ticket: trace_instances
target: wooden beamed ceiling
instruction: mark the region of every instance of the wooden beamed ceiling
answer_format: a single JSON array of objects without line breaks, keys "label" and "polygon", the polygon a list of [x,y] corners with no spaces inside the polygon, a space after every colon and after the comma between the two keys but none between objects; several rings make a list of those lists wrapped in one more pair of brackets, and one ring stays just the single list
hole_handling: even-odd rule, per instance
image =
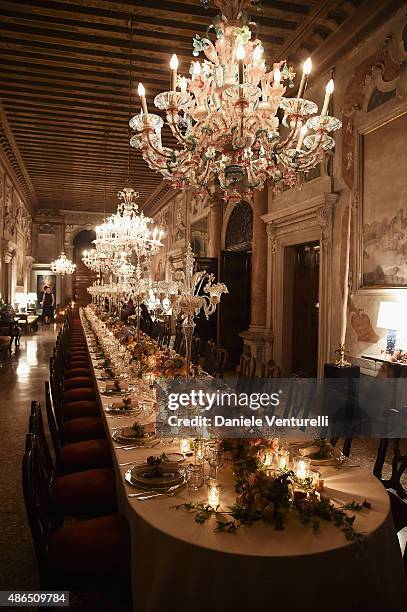
[{"label": "wooden beamed ceiling", "polygon": [[[40,208],[102,211],[104,204],[105,145],[107,131],[107,176],[108,210],[114,210],[117,203],[116,192],[126,184],[128,148],[128,91],[130,42],[128,22],[131,13],[133,21],[133,82],[132,113],[138,112],[137,81],[144,81],[150,107],[156,94],[168,88],[169,76],[168,62],[172,53],[177,52],[180,62],[180,72],[188,72],[192,54],[192,38],[196,33],[203,35],[217,10],[205,10],[198,0],[142,0],[126,2],[115,0],[0,0],[0,95],[8,121],[35,190]],[[307,35],[316,37],[301,45],[308,51],[333,32],[358,8],[359,0],[263,0],[263,10],[257,15],[261,28],[260,32],[269,62],[280,58],[281,49],[288,50],[292,41],[298,51],[301,46],[297,39],[300,32],[304,40],[304,23],[312,25],[315,30],[308,29]],[[161,181],[161,177],[148,169],[139,151],[131,150],[132,184],[140,193],[140,203],[145,202]],[[170,136],[166,144],[172,144]]]}]

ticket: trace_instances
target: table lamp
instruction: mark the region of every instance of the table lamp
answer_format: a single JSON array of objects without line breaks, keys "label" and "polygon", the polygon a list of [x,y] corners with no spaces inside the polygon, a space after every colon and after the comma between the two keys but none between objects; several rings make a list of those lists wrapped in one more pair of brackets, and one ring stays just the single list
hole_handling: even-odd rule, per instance
[{"label": "table lamp", "polygon": [[35,304],[38,298],[37,295],[37,293],[33,292],[29,292],[27,295],[28,300],[28,304]]},{"label": "table lamp", "polygon": [[28,301],[28,297],[26,293],[16,293],[15,296],[15,302],[18,306],[19,311],[21,312],[25,309],[26,309]]},{"label": "table lamp", "polygon": [[387,329],[387,337],[386,352],[390,354],[394,352],[396,345],[397,331],[401,329],[402,319],[402,304],[395,302],[380,302],[376,327]]}]

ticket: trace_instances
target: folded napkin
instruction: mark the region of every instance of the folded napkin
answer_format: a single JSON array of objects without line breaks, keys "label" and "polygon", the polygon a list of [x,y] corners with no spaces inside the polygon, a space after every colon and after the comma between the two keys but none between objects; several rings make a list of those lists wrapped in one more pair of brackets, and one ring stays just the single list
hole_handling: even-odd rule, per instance
[{"label": "folded napkin", "polygon": [[[315,455],[321,451],[321,447],[314,445],[302,448],[299,449],[299,454],[304,457],[311,456]],[[333,449],[332,445],[328,443],[323,447],[326,448],[332,453]]]}]

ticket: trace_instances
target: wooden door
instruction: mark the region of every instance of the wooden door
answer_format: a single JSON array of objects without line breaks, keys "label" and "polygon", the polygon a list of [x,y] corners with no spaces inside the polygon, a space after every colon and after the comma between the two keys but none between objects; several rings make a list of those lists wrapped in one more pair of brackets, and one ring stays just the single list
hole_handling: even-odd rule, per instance
[{"label": "wooden door", "polygon": [[220,278],[227,286],[229,293],[223,295],[219,309],[220,344],[228,350],[227,369],[234,369],[238,363],[243,349],[243,341],[238,334],[248,329],[250,324],[251,296],[251,252],[246,251],[240,252],[222,251],[221,255]]},{"label": "wooden door", "polygon": [[318,338],[319,316],[319,272],[320,250],[319,242],[294,246],[295,252],[293,287],[292,346],[292,373],[307,377],[316,377],[318,364]]}]

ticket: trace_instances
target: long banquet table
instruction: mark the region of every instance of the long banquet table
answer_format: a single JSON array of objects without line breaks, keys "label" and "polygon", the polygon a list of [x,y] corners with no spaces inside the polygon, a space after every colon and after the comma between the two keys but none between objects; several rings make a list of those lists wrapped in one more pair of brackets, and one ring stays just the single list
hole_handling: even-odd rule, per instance
[{"label": "long banquet table", "polygon": [[[276,531],[273,526],[263,522],[241,527],[235,535],[215,532],[213,519],[201,525],[194,521],[195,516],[173,506],[189,500],[189,493],[183,489],[173,497],[162,497],[141,502],[127,495],[136,490],[125,482],[124,475],[130,466],[119,465],[128,462],[142,463],[149,455],[178,450],[178,446],[161,444],[152,449],[123,450],[111,439],[120,513],[127,518],[131,531],[133,608],[135,612],[161,612],[165,610],[204,612],[209,610],[226,612],[284,610],[290,612],[349,611],[399,612],[407,599],[407,586],[387,493],[379,481],[364,469],[351,467],[321,469],[327,495],[337,503],[368,500],[372,507],[357,514],[356,529],[366,535],[362,548],[348,542],[341,531],[331,524],[323,522],[319,533],[314,534],[311,527],[300,524],[296,516],[291,515],[284,530]],[[136,420],[134,416],[107,417],[105,409],[112,399],[101,394],[107,383],[96,380],[107,435],[110,440],[114,428],[130,425]],[[223,508],[234,502],[232,482],[225,473],[220,503]],[[192,496],[193,501],[206,501],[206,489],[202,489]]]}]

